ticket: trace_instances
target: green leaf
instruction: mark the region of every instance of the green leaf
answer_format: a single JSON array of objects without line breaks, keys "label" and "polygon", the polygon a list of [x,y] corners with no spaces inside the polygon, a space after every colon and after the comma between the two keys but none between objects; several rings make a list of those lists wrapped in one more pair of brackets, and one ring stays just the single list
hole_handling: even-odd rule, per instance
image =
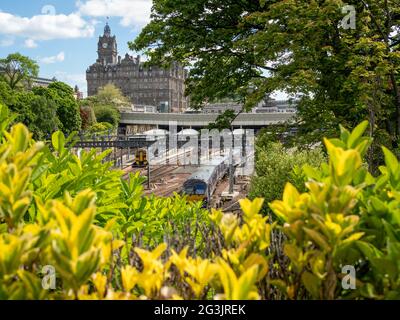
[{"label": "green leaf", "polygon": [[309,272],[304,272],[302,276],[302,281],[304,285],[307,290],[313,297],[313,298],[317,299],[320,297],[320,293],[321,281],[318,277],[313,274]]},{"label": "green leaf", "polygon": [[397,274],[398,272],[396,264],[391,261],[391,260],[384,258],[376,258],[371,260],[372,265],[380,275],[382,277],[383,277],[387,274],[390,278],[390,279],[394,280],[397,278]]},{"label": "green leaf", "polygon": [[314,230],[307,228],[304,227],[303,229],[312,240],[324,250],[328,252],[331,251],[331,248],[325,238],[321,234]]},{"label": "green leaf", "polygon": [[348,148],[354,148],[358,145],[360,141],[359,140],[362,136],[367,128],[369,124],[369,122],[368,121],[364,121],[358,125],[352,132],[348,140],[347,144]]},{"label": "green leaf", "polygon": [[52,136],[52,144],[55,150],[59,152],[60,154],[63,150],[64,152],[65,141],[65,137],[63,133],[59,131],[56,131]]},{"label": "green leaf", "polygon": [[384,153],[386,166],[393,175],[398,174],[399,166],[399,165],[398,161],[396,157],[390,150],[383,146],[382,145],[382,149]]},{"label": "green leaf", "polygon": [[371,261],[371,260],[382,256],[382,252],[381,252],[374,246],[370,243],[362,241],[358,240],[360,241],[356,241],[355,243],[358,248],[363,254],[363,255]]},{"label": "green leaf", "polygon": [[29,137],[30,135],[28,130],[23,124],[19,123],[13,127],[11,131],[11,135],[13,140],[13,150],[15,153],[19,152],[23,152],[27,149],[29,141]]}]

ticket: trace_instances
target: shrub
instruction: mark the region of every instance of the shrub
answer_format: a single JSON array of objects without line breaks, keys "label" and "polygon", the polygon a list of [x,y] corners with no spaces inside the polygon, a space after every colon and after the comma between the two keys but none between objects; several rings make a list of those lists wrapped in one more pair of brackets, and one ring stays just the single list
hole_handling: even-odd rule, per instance
[{"label": "shrub", "polygon": [[87,131],[89,133],[104,133],[102,134],[108,133],[108,132],[113,130],[114,129],[113,125],[107,122],[98,122],[89,127]]},{"label": "shrub", "polygon": [[[282,201],[275,201],[270,205],[274,212],[280,219],[280,226],[287,238],[283,251],[291,262],[288,269],[291,273],[284,284],[282,279],[276,282],[281,288],[286,288],[287,297],[295,299],[301,297],[303,287],[314,299],[360,298],[385,299],[400,299],[400,270],[398,262],[400,257],[400,221],[399,217],[400,165],[395,156],[383,146],[386,166],[380,168],[381,175],[375,179],[366,169],[363,159],[372,141],[368,138],[362,136],[368,125],[366,121],[351,132],[341,127],[341,139],[324,139],[329,157],[329,162],[316,169],[306,165],[303,170],[307,177],[307,192],[301,194],[290,182],[286,185]],[[355,289],[349,290],[341,285],[344,265],[356,270]]]},{"label": "shrub", "polygon": [[314,167],[319,167],[325,158],[321,149],[318,147],[312,150],[299,150],[295,148],[287,149],[280,143],[271,142],[261,147],[257,147],[256,174],[252,179],[250,188],[249,197],[253,199],[258,197],[263,199],[264,197],[266,204],[280,197],[282,194],[286,183],[290,182],[295,185],[298,189],[305,191],[304,184],[305,178],[301,170],[302,165],[308,164]]},{"label": "shrub", "polygon": [[115,129],[118,125],[120,120],[120,115],[117,109],[116,109],[112,106],[96,106],[94,109],[97,121],[101,123],[108,123],[112,125]]}]

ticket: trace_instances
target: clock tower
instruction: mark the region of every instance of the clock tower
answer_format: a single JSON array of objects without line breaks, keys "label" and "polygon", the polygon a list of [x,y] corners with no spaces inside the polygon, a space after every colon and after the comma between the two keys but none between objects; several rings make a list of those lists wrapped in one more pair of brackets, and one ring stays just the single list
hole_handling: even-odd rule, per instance
[{"label": "clock tower", "polygon": [[103,36],[99,36],[98,49],[98,60],[101,64],[106,65],[113,65],[117,64],[118,59],[117,57],[118,55],[116,38],[115,36],[111,36],[111,29],[108,23],[109,22],[107,22],[105,27]]}]

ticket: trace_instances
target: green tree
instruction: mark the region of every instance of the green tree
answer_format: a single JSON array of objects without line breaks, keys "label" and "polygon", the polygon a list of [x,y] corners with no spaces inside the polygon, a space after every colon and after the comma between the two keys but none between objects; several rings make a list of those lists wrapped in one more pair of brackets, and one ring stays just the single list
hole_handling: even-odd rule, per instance
[{"label": "green tree", "polygon": [[34,88],[33,92],[38,95],[44,96],[49,99],[55,102],[57,109],[57,115],[61,123],[60,128],[64,133],[69,134],[74,131],[78,131],[81,129],[82,119],[81,121],[80,111],[78,103],[75,98],[73,88],[62,82],[55,82],[50,84],[48,88]]},{"label": "green tree", "polygon": [[14,93],[12,101],[9,101],[8,105],[10,109],[15,115],[15,121],[24,123],[32,132],[35,139],[42,139],[46,138],[60,127],[60,122],[57,116],[57,106],[54,101],[44,96],[36,95],[32,92],[28,91],[18,91]]},{"label": "green tree", "polygon": [[0,72],[1,76],[8,84],[12,90],[16,89],[17,87],[25,82],[29,82],[32,77],[38,77],[39,67],[36,62],[28,57],[24,56],[19,53],[14,53],[9,55],[5,58],[0,60]]},{"label": "green tree", "polygon": [[15,91],[13,97],[12,103],[9,103],[8,106],[13,113],[15,113],[16,117],[15,122],[21,122],[27,126],[27,127],[32,128],[32,125],[35,119],[35,114],[32,108],[32,103],[36,97],[34,93],[29,91]]},{"label": "green tree", "polygon": [[8,105],[12,104],[13,98],[13,94],[12,89],[11,89],[6,81],[0,79],[0,102],[1,102],[6,105]]},{"label": "green tree", "polygon": [[[396,147],[400,129],[400,99],[398,74],[400,66],[400,35],[399,30],[400,14],[397,0],[329,0],[325,1],[227,0],[196,0],[190,1],[154,0],[151,21],[129,47],[134,50],[144,50],[154,64],[168,65],[175,60],[191,66],[188,84],[188,93],[194,106],[201,106],[204,101],[218,99],[234,95],[241,96],[246,109],[253,107],[268,94],[278,89],[301,96],[299,108],[299,132],[310,141],[319,141],[322,135],[331,136],[337,133],[338,123],[351,127],[367,117],[371,121],[370,135],[384,137],[386,132],[392,147]],[[354,5],[357,14],[355,29],[344,29],[342,22],[347,14],[342,11],[346,4]]]},{"label": "green tree", "polygon": [[123,94],[119,88],[112,84],[108,84],[103,87],[99,89],[98,93],[95,97],[95,101],[100,105],[111,105],[117,107],[123,107],[129,105],[129,101],[128,100]]},{"label": "green tree", "polygon": [[34,138],[37,140],[43,139],[47,139],[53,132],[57,131],[61,124],[57,115],[57,106],[55,102],[45,97],[41,96],[36,96],[30,104],[31,111],[34,115],[33,120],[29,128],[34,134]]},{"label": "green tree", "polygon": [[107,134],[113,132],[115,128],[113,125],[107,122],[97,122],[88,128],[87,132],[91,134]]},{"label": "green tree", "polygon": [[107,123],[111,124],[114,128],[118,126],[120,119],[120,114],[117,109],[116,109],[112,106],[95,106],[94,111],[96,116],[97,122],[102,123]]},{"label": "green tree", "polygon": [[[81,110],[81,114],[83,114],[84,128],[90,131],[98,131],[96,127],[92,128],[93,124],[93,116],[90,110],[93,110],[95,115],[95,121],[102,123],[109,123],[114,129],[118,126],[120,119],[119,109],[127,106],[131,103],[123,94],[120,89],[112,84],[108,84],[100,89],[97,95],[89,97],[81,101],[80,100]],[[102,125],[98,127],[105,127]]]},{"label": "green tree", "polygon": [[224,129],[231,129],[231,125],[235,118],[236,118],[236,114],[234,110],[226,110],[225,112],[219,115],[218,116],[215,122],[208,125],[208,130],[217,129],[221,132]]}]

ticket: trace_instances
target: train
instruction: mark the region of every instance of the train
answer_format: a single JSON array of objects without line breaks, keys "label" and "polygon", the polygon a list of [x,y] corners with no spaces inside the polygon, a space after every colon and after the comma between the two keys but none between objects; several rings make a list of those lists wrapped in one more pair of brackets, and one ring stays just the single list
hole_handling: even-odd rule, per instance
[{"label": "train", "polygon": [[132,167],[146,167],[148,164],[147,154],[147,150],[145,149],[138,149],[135,151],[135,155]]},{"label": "train", "polygon": [[[181,194],[186,196],[189,202],[202,202],[202,208],[208,208],[218,183],[229,171],[229,155],[217,157],[207,162],[198,168],[184,183]],[[240,150],[234,150],[233,155],[233,165],[236,166],[240,161]]]}]

